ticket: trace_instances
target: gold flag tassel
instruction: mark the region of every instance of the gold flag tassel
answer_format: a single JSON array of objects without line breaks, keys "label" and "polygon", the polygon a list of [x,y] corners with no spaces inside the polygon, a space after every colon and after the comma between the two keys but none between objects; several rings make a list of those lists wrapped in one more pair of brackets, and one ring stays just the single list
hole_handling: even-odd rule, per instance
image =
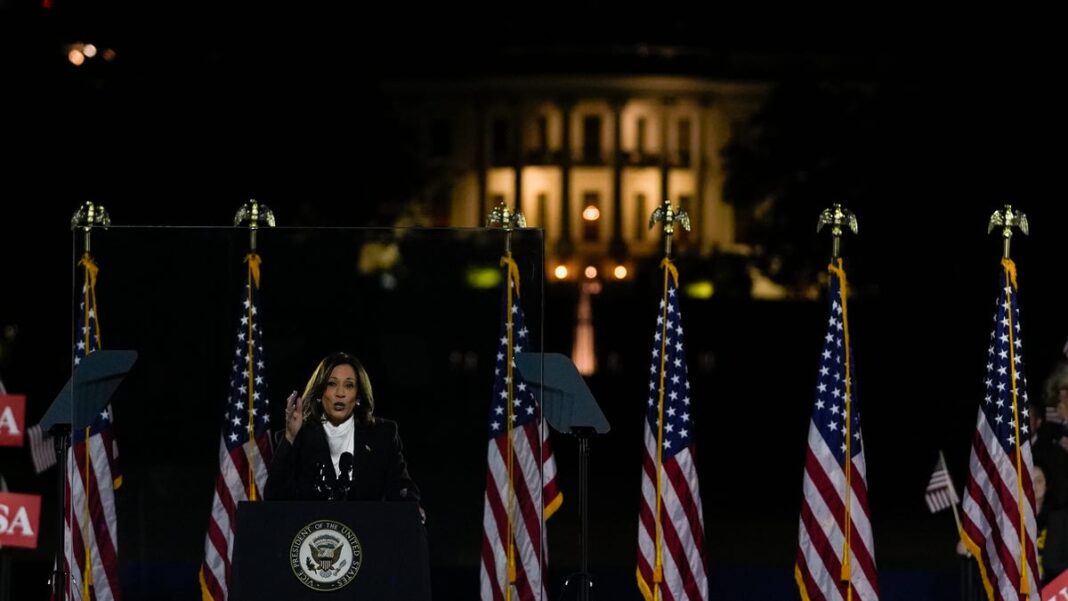
[{"label": "gold flag tassel", "polygon": [[518,210],[514,211],[501,201],[491,212],[486,221],[487,227],[501,227],[505,232],[505,255],[501,257],[500,265],[506,269],[506,326],[508,347],[506,351],[507,374],[506,378],[507,404],[506,425],[507,445],[506,461],[507,467],[507,530],[508,534],[507,581],[505,588],[505,601],[511,601],[513,588],[517,579],[516,557],[513,526],[515,507],[515,498],[513,476],[514,471],[513,430],[514,369],[513,318],[513,286],[515,297],[519,297],[519,271],[511,252],[511,234],[513,229],[526,227],[525,219]]},{"label": "gold flag tassel", "polygon": [[1020,592],[1024,594],[1030,594],[1030,583],[1028,575],[1026,547],[1027,535],[1024,509],[1026,498],[1022,483],[1024,473],[1023,468],[1020,432],[1020,414],[1018,400],[1018,392],[1015,344],[1015,329],[1012,300],[1012,293],[1017,287],[1016,271],[1014,262],[1008,258],[1003,258],[1001,262],[1005,273],[1005,292],[1008,324],[1007,328],[1009,339],[1009,361],[1011,372],[1011,377],[1015,434],[1015,454],[1017,479],[1017,497],[1020,522],[1019,528],[1020,538]]},{"label": "gold flag tassel", "polygon": [[[83,254],[77,265],[84,267],[83,284],[86,290],[84,312],[83,316],[84,322],[83,330],[80,334],[87,356],[90,351],[90,342],[94,336],[100,348],[100,334],[99,317],[96,313],[96,304],[95,287],[98,269],[90,254],[91,246],[91,234],[94,227],[102,227],[106,229],[110,224],[110,216],[104,207],[87,201],[74,214],[71,221],[72,230],[82,229],[84,245]],[[83,519],[81,525],[84,544],[84,558],[82,592],[83,599],[89,599],[93,583],[91,550],[89,544],[91,528],[88,496],[89,478],[92,471],[92,465],[89,441],[92,427],[86,427],[84,432],[85,458],[85,470],[83,485],[86,490],[84,496]],[[114,488],[121,486],[121,478],[116,478],[111,482]],[[89,324],[90,315],[94,317],[95,325],[91,333]],[[75,458],[76,454],[71,446],[71,458]]]},{"label": "gold flag tassel", "polygon": [[518,267],[512,256],[511,251],[507,250],[505,256],[501,257],[500,265],[506,269],[506,326],[508,345],[506,352],[507,428],[507,521],[508,543],[506,600],[510,601],[512,589],[517,579],[517,574],[513,525],[515,508],[513,442],[513,399],[514,395],[513,380],[514,345],[513,340],[513,287],[518,298],[519,292],[519,282]]},{"label": "gold flag tassel", "polygon": [[[96,311],[95,283],[99,269],[88,252],[85,252],[78,264],[84,267],[84,284],[87,288],[86,301],[83,311],[84,325],[82,334],[87,356],[90,351],[90,344],[92,337],[96,338],[98,349],[100,345],[99,321]],[[90,446],[91,426],[86,426],[84,434],[85,456],[85,473],[83,479],[83,484],[86,488],[86,494],[84,494],[83,519],[81,524],[84,546],[83,588],[82,593],[84,599],[89,599],[90,592],[93,582],[91,548],[89,544],[90,539],[87,530],[91,529],[88,490],[92,465]],[[94,317],[94,331],[90,333],[89,323],[91,313]]]},{"label": "gold flag tassel", "polygon": [[1013,235],[1013,227],[1018,227],[1026,236],[1029,232],[1029,225],[1026,215],[1020,211],[1012,209],[1011,205],[1005,205],[1003,210],[996,211],[992,214],[988,226],[988,235],[1000,226],[1003,243],[1003,253],[1002,264],[1005,274],[1006,284],[1005,288],[1009,355],[1012,388],[1016,469],[1017,479],[1017,501],[1019,514],[1020,556],[1020,593],[1030,594],[1030,580],[1028,576],[1026,523],[1024,511],[1024,505],[1026,498],[1022,483],[1023,471],[1020,431],[1019,392],[1017,382],[1015,339],[1013,317],[1012,294],[1017,288],[1017,282],[1015,264],[1010,258],[1011,239]]},{"label": "gold flag tassel", "polygon": [[844,334],[845,394],[845,420],[844,433],[846,446],[843,467],[845,474],[844,512],[843,523],[843,558],[840,575],[840,580],[846,583],[847,591],[847,599],[852,599],[851,568],[851,538],[852,534],[851,511],[852,492],[851,487],[853,462],[851,455],[852,422],[851,399],[851,351],[847,311],[847,300],[848,292],[846,275],[841,257],[837,259],[837,265],[831,264],[828,268],[831,273],[838,276],[840,284],[839,299],[842,309],[842,322]]},{"label": "gold flag tassel", "polygon": [[248,225],[250,239],[249,244],[249,252],[244,259],[248,266],[248,294],[246,303],[247,341],[246,371],[248,375],[248,430],[249,438],[246,444],[246,454],[249,459],[248,482],[248,497],[250,501],[257,501],[258,494],[253,457],[258,454],[254,423],[255,415],[255,362],[253,358],[256,344],[253,319],[252,286],[259,290],[261,259],[257,252],[257,232],[260,227],[274,228],[276,224],[275,216],[270,208],[254,199],[250,199],[239,208],[234,217],[234,226]]},{"label": "gold flag tassel", "polygon": [[670,258],[665,257],[659,266],[664,270],[664,283],[662,299],[661,341],[658,392],[657,452],[656,457],[656,510],[654,515],[655,533],[655,561],[653,573],[654,591],[654,599],[659,599],[659,593],[663,580],[661,505],[662,501],[662,476],[664,419],[665,371],[668,313],[667,309],[669,302],[669,281],[674,284],[677,290],[678,282],[678,272]]},{"label": "gold flag tassel", "polygon": [[[688,214],[683,210],[672,206],[669,199],[664,199],[661,205],[655,210],[650,218],[649,227],[653,227],[660,222],[663,228],[664,254],[660,266],[664,271],[664,282],[661,311],[660,354],[658,393],[657,447],[656,458],[656,504],[654,518],[654,539],[655,557],[653,571],[652,599],[656,601],[660,599],[660,591],[664,578],[663,574],[662,525],[661,515],[663,482],[662,477],[664,420],[665,370],[667,331],[667,309],[669,301],[669,281],[678,286],[678,272],[671,259],[671,242],[677,225],[687,231],[691,229]],[[644,582],[639,572],[639,588],[646,593]]]},{"label": "gold flag tassel", "polygon": [[254,335],[252,285],[259,289],[261,257],[253,250],[245,257],[245,261],[248,265],[248,287],[246,308],[247,336],[246,371],[248,375],[248,429],[249,437],[247,454],[249,458],[248,465],[248,479],[249,501],[257,501],[257,487],[254,463],[251,459],[257,453],[254,422],[255,414],[254,402],[255,364],[253,357],[255,345]]},{"label": "gold flag tassel", "polygon": [[843,529],[844,536],[840,580],[846,583],[846,599],[851,601],[853,588],[851,581],[852,570],[851,551],[852,525],[851,511],[852,495],[852,473],[853,469],[851,437],[851,356],[847,312],[847,301],[848,291],[846,275],[841,257],[841,237],[847,231],[858,234],[858,223],[855,215],[838,202],[831,207],[823,210],[820,214],[817,225],[817,232],[829,224],[832,238],[832,262],[827,269],[839,278],[839,301],[841,305],[844,339],[845,399],[844,424],[845,453],[843,467],[845,478]]}]

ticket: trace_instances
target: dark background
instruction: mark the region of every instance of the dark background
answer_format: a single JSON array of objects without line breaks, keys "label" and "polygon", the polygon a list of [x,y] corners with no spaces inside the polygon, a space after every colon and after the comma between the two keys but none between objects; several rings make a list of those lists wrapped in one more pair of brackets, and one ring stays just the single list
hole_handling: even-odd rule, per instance
[{"label": "dark background", "polygon": [[[763,125],[782,134],[761,141],[782,161],[757,162],[759,181],[800,174],[779,208],[790,217],[764,244],[790,239],[797,272],[819,270],[828,242],[812,235],[816,208],[843,199],[858,213],[862,235],[846,241],[845,256],[856,291],[850,307],[877,554],[884,599],[947,599],[956,596],[955,534],[949,514],[928,515],[921,496],[940,447],[959,485],[963,482],[997,284],[1000,243],[985,234],[989,213],[1008,201],[1028,212],[1033,236],[1016,240],[1025,354],[1032,396],[1061,353],[1068,331],[1062,298],[1064,125],[1053,23],[1041,15],[896,13],[779,15],[778,21],[741,19],[723,8],[667,4],[640,14],[615,6],[535,4],[438,9],[399,7],[340,13],[327,5],[264,7],[207,3],[22,3],[0,0],[0,325],[4,331],[0,370],[9,389],[28,394],[31,418],[38,417],[69,375],[74,240],[66,226],[75,208],[88,199],[106,204],[117,224],[226,226],[240,203],[252,196],[273,206],[280,224],[297,228],[390,226],[412,167],[381,114],[389,107],[380,85],[392,78],[547,72],[672,73],[771,82],[782,100]],[[476,593],[484,463],[484,423],[497,321],[498,293],[464,288],[463,267],[496,262],[500,239],[437,230],[406,237],[394,291],[354,270],[355,247],[384,230],[295,230],[263,235],[265,325],[272,397],[281,424],[280,398],[301,385],[318,356],[340,347],[366,357],[385,416],[398,419],[430,514],[436,598],[472,598]],[[246,233],[230,229],[114,229],[94,235],[104,348],[138,347],[142,358],[115,407],[127,476],[118,498],[125,598],[194,599],[216,457]],[[765,302],[721,293],[712,299],[683,301],[692,387],[700,400],[697,437],[711,587],[716,599],[791,599],[803,451],[825,310],[822,301]],[[633,583],[644,368],[660,285],[654,265],[640,265],[635,279],[605,287],[593,306],[602,366],[589,382],[614,428],[594,443],[591,470],[591,552],[599,599],[637,598]],[[525,246],[528,318],[541,324],[544,350],[569,353],[577,291],[569,286],[540,286],[537,236]],[[554,440],[566,504],[550,523],[551,591],[579,564],[574,440]],[[42,599],[55,535],[44,531],[39,552],[10,551],[15,599]],[[34,476],[27,451],[4,449],[1,469],[13,490],[45,493],[48,517],[55,472]],[[61,45],[86,38],[117,48],[115,63],[71,67]],[[862,86],[868,109],[857,122],[821,109],[824,101]],[[709,267],[684,256],[681,278]]]}]

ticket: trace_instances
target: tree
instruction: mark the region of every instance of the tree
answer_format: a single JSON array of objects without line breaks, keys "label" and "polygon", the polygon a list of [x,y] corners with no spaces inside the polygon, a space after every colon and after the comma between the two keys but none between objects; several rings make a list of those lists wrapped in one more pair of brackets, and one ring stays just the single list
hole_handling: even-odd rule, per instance
[{"label": "tree", "polygon": [[796,294],[805,294],[818,280],[829,254],[829,242],[814,234],[819,211],[838,201],[860,215],[862,231],[875,225],[875,213],[888,210],[887,195],[892,185],[889,172],[903,164],[900,142],[892,133],[879,84],[834,84],[794,81],[777,84],[762,107],[749,121],[737,127],[723,152],[727,173],[724,198],[738,210],[738,241],[753,245],[755,265],[766,275]]}]

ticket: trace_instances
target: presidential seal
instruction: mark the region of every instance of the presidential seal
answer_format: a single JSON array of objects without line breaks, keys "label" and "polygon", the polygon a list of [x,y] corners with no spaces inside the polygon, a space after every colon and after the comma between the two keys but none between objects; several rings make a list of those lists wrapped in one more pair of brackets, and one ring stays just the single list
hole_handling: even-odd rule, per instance
[{"label": "presidential seal", "polygon": [[296,578],[309,588],[320,591],[332,591],[344,587],[354,579],[361,566],[363,557],[360,543],[354,532],[344,524],[331,520],[319,520],[304,527],[298,532],[292,542],[289,554],[290,564]]}]

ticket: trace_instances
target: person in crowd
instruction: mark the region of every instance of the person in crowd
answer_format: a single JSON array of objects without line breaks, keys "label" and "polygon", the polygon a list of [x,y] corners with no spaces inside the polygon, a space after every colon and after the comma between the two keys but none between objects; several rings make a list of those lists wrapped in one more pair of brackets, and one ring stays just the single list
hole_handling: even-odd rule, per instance
[{"label": "person in crowd", "polygon": [[1052,481],[1056,483],[1047,496],[1047,502],[1051,508],[1059,509],[1068,505],[1068,485],[1063,486],[1059,483],[1068,482],[1068,453],[1061,444],[1062,437],[1060,425],[1047,422],[1045,411],[1046,407],[1043,403],[1032,400],[1029,407],[1029,435],[1034,463],[1042,466],[1047,482]]},{"label": "person in crowd", "polygon": [[1054,367],[1046,378],[1043,389],[1043,400],[1048,411],[1043,429],[1039,433],[1039,437],[1052,439],[1068,452],[1068,361],[1060,361]]},{"label": "person in crowd", "polygon": [[1047,584],[1068,569],[1068,511],[1061,507],[1056,507],[1050,500],[1058,496],[1065,485],[1064,479],[1060,478],[1055,479],[1048,476],[1050,472],[1049,466],[1036,461],[1032,479],[1035,496],[1037,535],[1036,539],[1041,575],[1041,583]]},{"label": "person in crowd", "polygon": [[351,354],[340,352],[323,357],[300,397],[294,392],[287,401],[285,434],[277,446],[264,491],[266,500],[375,500],[420,502],[420,491],[408,472],[397,423],[375,416],[375,401],[369,377],[359,360]]}]

